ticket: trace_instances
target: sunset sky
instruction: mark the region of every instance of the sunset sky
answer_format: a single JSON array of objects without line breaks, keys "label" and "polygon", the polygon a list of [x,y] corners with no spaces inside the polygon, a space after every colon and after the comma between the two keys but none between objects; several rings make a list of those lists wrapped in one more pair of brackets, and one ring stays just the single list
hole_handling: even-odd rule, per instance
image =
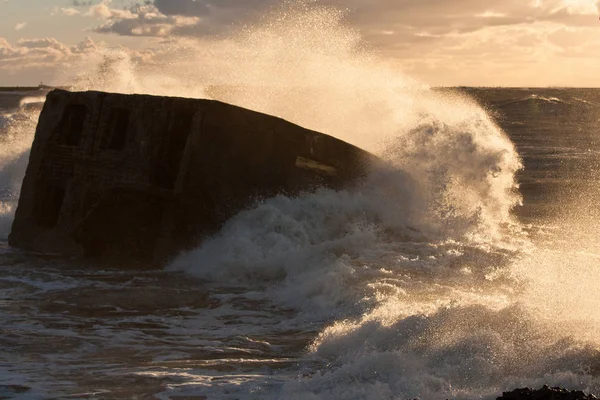
[{"label": "sunset sky", "polygon": [[[311,4],[337,7],[345,10],[345,23],[360,32],[365,44],[400,70],[431,85],[520,86],[571,86],[600,87],[600,38],[599,3],[595,0],[315,0]],[[0,85],[35,85],[41,82],[59,84],[61,69],[70,68],[101,49],[120,46],[127,51],[140,55],[138,63],[152,62],[153,54],[167,42],[190,37],[201,42],[226,37],[242,27],[256,23],[275,6],[281,5],[282,1],[270,0],[151,0],[135,3],[125,0],[0,0]]]}]

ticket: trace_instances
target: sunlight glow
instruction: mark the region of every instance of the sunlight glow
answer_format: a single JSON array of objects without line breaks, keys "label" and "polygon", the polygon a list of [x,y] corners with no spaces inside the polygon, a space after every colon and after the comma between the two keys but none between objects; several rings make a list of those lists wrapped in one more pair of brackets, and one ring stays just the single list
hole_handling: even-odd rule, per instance
[{"label": "sunlight glow", "polygon": [[599,8],[596,0],[534,0],[531,4],[535,8],[542,8],[551,9],[553,13],[565,9],[565,7],[570,14],[595,14],[599,13]]},{"label": "sunlight glow", "polygon": [[598,8],[596,4],[596,0],[563,0],[564,4],[571,13],[584,14],[594,14],[598,13]]}]

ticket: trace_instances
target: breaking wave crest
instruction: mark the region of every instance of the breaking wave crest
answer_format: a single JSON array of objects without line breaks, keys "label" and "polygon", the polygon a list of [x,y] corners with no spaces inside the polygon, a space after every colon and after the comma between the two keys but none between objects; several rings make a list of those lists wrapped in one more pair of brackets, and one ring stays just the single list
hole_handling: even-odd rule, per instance
[{"label": "breaking wave crest", "polygon": [[25,109],[25,105],[30,103],[25,102],[22,107],[10,113],[0,114],[0,239],[6,239],[10,231],[19,196],[21,184],[25,174],[31,145],[39,112]]},{"label": "breaking wave crest", "polygon": [[[344,25],[344,14],[336,10],[300,4],[262,24],[243,31],[236,38],[214,42],[209,50],[237,61],[218,73],[214,64],[222,66],[221,58],[199,64],[197,74],[216,84],[225,82],[231,85],[204,88],[217,98],[283,117],[307,127],[325,132],[374,152],[384,160],[385,166],[376,167],[368,179],[356,188],[340,191],[322,190],[292,198],[281,196],[266,200],[230,220],[219,234],[207,241],[197,250],[182,256],[170,267],[222,282],[241,282],[290,281],[303,274],[305,279],[323,287],[315,291],[341,300],[332,300],[331,305],[345,303],[353,288],[365,292],[360,285],[344,284],[345,277],[356,276],[355,269],[367,261],[383,266],[385,257],[426,254],[442,253],[452,246],[510,246],[510,235],[518,231],[518,224],[511,218],[511,210],[520,200],[514,174],[522,166],[513,144],[484,111],[471,100],[460,95],[432,90],[404,75],[365,47],[359,34]],[[324,274],[341,285],[337,290],[324,284]],[[206,55],[207,49],[187,54],[186,61]],[[298,301],[312,297],[298,291]]]},{"label": "breaking wave crest", "polygon": [[[420,127],[410,132],[410,138],[394,138],[393,145],[385,154],[387,164],[373,170],[369,178],[355,188],[338,191],[323,189],[292,198],[281,196],[265,200],[231,219],[216,236],[207,240],[196,250],[183,255],[173,262],[172,269],[185,271],[220,284],[240,284],[267,288],[284,305],[315,315],[335,315],[348,308],[354,313],[359,313],[376,304],[382,286],[393,291],[393,277],[405,270],[419,273],[423,268],[448,277],[465,275],[463,260],[475,257],[480,263],[473,272],[483,276],[504,265],[521,237],[518,225],[510,216],[510,209],[518,199],[507,163],[515,169],[519,165],[516,156],[497,144],[508,143],[500,136],[497,143],[490,145],[478,137],[480,130],[451,132],[451,128]],[[477,164],[481,169],[472,171]]]}]

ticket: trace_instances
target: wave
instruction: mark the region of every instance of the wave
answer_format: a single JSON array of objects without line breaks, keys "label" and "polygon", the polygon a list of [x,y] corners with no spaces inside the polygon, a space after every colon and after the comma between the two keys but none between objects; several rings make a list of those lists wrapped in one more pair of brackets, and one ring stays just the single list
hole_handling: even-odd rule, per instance
[{"label": "wave", "polygon": [[539,100],[543,102],[550,103],[567,103],[564,101],[557,97],[547,97],[535,94],[531,94],[527,99]]},{"label": "wave", "polygon": [[6,239],[10,231],[20,192],[21,184],[24,177],[29,157],[29,151],[32,143],[39,112],[34,109],[23,108],[17,111],[0,115],[0,239]]},{"label": "wave", "polygon": [[533,93],[525,97],[505,101],[500,105],[505,106],[517,104],[524,104],[526,105],[537,104],[549,106],[564,107],[575,107],[579,106],[588,107],[592,107],[597,104],[592,101],[570,95],[563,98],[550,95],[537,94]]}]

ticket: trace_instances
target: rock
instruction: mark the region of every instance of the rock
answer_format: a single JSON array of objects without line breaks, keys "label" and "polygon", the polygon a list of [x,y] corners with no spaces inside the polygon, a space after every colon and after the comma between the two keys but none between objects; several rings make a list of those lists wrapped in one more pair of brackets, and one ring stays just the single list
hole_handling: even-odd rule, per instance
[{"label": "rock", "polygon": [[552,388],[544,386],[538,390],[528,389],[530,388],[517,389],[510,392],[504,392],[502,396],[497,398],[499,400],[587,400],[596,399],[595,395],[587,395],[581,391],[569,391],[558,387]]},{"label": "rock", "polygon": [[197,246],[203,237],[214,234],[226,220],[259,199],[281,193],[291,195],[321,186],[338,188],[350,185],[366,175],[374,156],[356,147],[327,135],[308,130],[278,118],[216,101],[195,99],[54,90],[48,96],[39,120],[9,242],[12,246],[43,253],[82,257],[118,265],[160,266],[181,251]]}]

